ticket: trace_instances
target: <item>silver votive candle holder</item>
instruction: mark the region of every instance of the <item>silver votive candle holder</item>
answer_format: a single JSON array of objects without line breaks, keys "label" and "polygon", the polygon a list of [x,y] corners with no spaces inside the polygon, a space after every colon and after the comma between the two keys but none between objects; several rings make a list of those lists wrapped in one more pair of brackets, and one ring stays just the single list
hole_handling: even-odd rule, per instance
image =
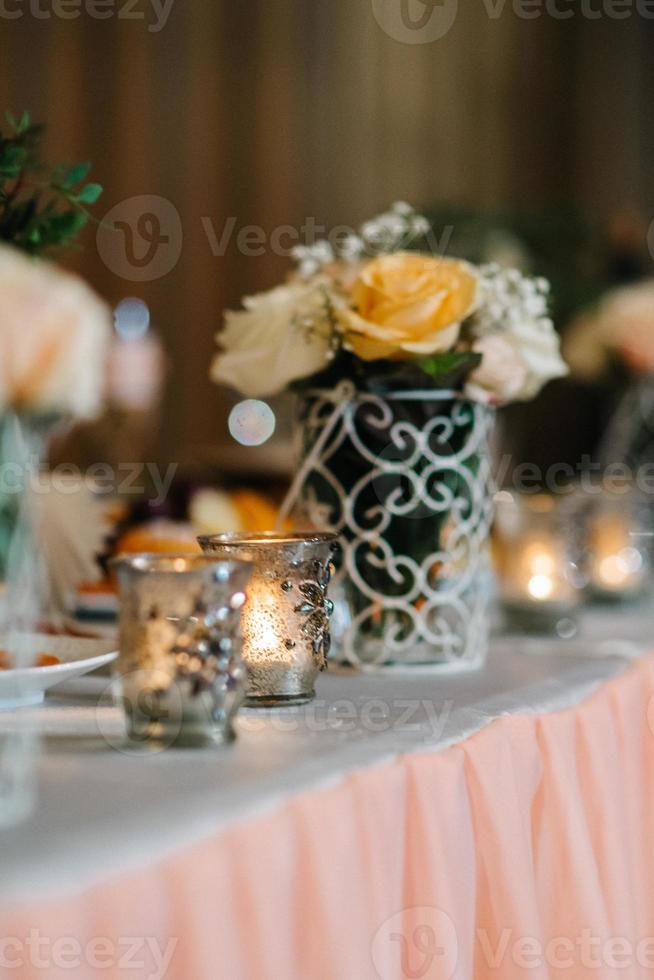
[{"label": "silver votive candle holder", "polygon": [[234,718],[242,702],[245,689],[245,670],[241,657],[240,619],[252,568],[244,562],[214,560],[205,556],[137,554],[117,557],[113,562],[119,589],[119,656],[115,665],[120,696],[126,712],[128,744],[193,745],[230,742],[234,737]]},{"label": "silver votive candle holder", "polygon": [[646,503],[633,488],[627,488],[619,493],[610,493],[606,490],[588,498],[586,509],[586,550],[585,554],[588,582],[588,593],[592,600],[604,602],[626,602],[643,597],[649,590],[651,572],[650,549],[652,536],[650,527],[651,515]]},{"label": "silver votive candle holder", "polygon": [[574,518],[579,506],[574,496],[537,494],[517,494],[501,491],[496,495],[493,547],[502,605],[509,627],[525,632],[551,633],[570,638],[577,630],[577,615],[582,596],[581,589],[585,583],[579,562],[581,548],[576,539]]},{"label": "silver votive candle holder", "polygon": [[271,707],[304,703],[315,697],[315,681],[320,671],[326,668],[330,642],[330,616],[334,606],[328,596],[332,559],[337,546],[335,534],[310,532],[278,533],[268,532],[251,534],[227,533],[198,538],[203,551],[210,556],[227,560],[244,560],[253,563],[242,620],[243,656],[247,670],[247,705],[253,707]]}]

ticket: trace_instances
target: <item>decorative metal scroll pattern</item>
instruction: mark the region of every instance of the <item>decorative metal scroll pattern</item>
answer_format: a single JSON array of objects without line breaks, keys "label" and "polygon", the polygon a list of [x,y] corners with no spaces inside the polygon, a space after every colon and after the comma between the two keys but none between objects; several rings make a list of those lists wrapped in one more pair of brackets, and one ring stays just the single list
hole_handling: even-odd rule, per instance
[{"label": "decorative metal scroll pattern", "polygon": [[[341,533],[344,556],[332,590],[339,601],[333,629],[341,654],[356,666],[424,664],[438,664],[449,669],[478,665],[485,657],[488,633],[488,541],[492,512],[491,480],[488,444],[494,411],[447,391],[403,391],[382,396],[362,392],[335,407],[333,392],[314,392],[306,403],[305,446],[315,446],[326,426],[332,429],[318,456],[314,454],[300,494],[302,515],[316,526]],[[400,546],[403,526],[420,520],[426,537],[418,550]],[[344,487],[343,464],[353,453],[363,462],[352,485]],[[427,422],[412,417],[411,403],[440,402]],[[415,524],[409,538],[416,543]],[[336,425],[332,421],[337,410],[340,416]]]}]

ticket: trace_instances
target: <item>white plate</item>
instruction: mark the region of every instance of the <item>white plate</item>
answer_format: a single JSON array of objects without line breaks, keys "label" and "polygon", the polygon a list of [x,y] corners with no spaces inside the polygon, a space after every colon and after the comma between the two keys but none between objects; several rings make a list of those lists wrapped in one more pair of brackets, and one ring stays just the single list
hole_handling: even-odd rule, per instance
[{"label": "white plate", "polygon": [[[57,665],[19,669],[0,670],[0,710],[7,710],[23,706],[39,704],[43,699],[46,691],[61,682],[69,680],[108,664],[118,656],[114,646],[109,640],[25,633],[12,640],[12,649],[16,649],[30,657],[43,653],[57,656],[61,662]],[[0,649],[7,648],[0,636]]]}]

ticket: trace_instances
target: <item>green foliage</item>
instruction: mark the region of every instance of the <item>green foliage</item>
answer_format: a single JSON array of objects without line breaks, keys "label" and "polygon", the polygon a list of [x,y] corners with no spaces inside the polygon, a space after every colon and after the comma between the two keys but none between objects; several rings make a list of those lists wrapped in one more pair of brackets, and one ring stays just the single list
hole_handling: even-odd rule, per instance
[{"label": "green foliage", "polygon": [[352,381],[358,390],[366,390],[381,394],[389,391],[426,388],[459,389],[466,377],[481,363],[481,355],[471,351],[449,351],[413,360],[394,360],[364,361],[341,348],[336,357],[325,371],[294,382],[290,387],[300,395],[314,388],[331,388],[343,380]]},{"label": "green foliage", "polygon": [[85,162],[72,165],[60,164],[50,169],[41,161],[41,144],[44,126],[32,124],[29,113],[24,112],[18,120],[6,113],[7,132],[0,130],[0,240],[14,245],[31,254],[41,254],[55,248],[70,246],[91,217],[86,206],[96,203],[102,192],[102,187],[96,183],[84,183],[90,171],[90,163]]},{"label": "green foliage", "polygon": [[423,371],[434,381],[438,382],[438,387],[456,387],[460,381],[464,378],[481,363],[482,355],[471,351],[449,351],[417,359],[416,364]]}]

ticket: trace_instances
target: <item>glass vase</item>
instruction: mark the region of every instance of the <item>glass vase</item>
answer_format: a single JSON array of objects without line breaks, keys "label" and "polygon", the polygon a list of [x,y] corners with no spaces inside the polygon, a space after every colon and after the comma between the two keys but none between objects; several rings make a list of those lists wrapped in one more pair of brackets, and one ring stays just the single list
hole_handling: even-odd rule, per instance
[{"label": "glass vase", "polygon": [[448,390],[386,388],[382,390],[365,390],[309,392],[302,400],[300,411],[301,453],[304,462],[298,495],[300,520],[339,533],[343,550],[332,592],[337,605],[333,626],[334,643],[343,659],[358,667],[430,667],[449,671],[477,667],[485,661],[489,632],[490,570],[488,542],[492,511],[492,494],[488,445],[494,418],[493,410]]},{"label": "glass vase", "polygon": [[34,540],[36,536],[34,525],[33,503],[29,491],[30,478],[38,472],[45,456],[51,435],[59,423],[59,418],[7,412],[0,415],[0,582],[6,583],[10,573],[10,564],[20,565],[21,553],[35,551]]},{"label": "glass vase", "polygon": [[[47,576],[40,551],[33,496],[30,490],[31,478],[37,474],[46,451],[49,438],[58,421],[54,416],[22,414],[8,411],[0,415],[0,648],[8,653],[11,663],[18,668],[31,667],[30,645],[20,642],[19,635],[34,631],[43,613],[47,600]],[[0,724],[0,827],[15,823],[27,817],[34,807],[36,788],[35,771],[40,742],[36,732],[28,726],[20,726],[3,732]],[[16,694],[21,699],[20,681],[16,681]]]}]

